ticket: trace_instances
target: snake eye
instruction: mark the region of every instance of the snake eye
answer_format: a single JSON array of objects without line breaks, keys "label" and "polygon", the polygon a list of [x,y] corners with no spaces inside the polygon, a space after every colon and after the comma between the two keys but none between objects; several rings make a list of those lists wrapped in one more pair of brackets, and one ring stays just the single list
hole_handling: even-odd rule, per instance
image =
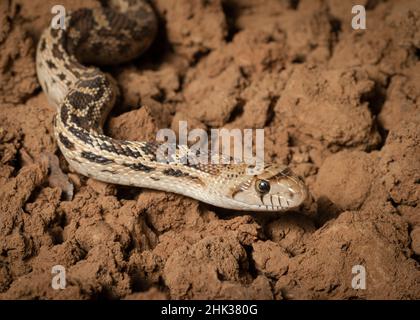
[{"label": "snake eye", "polygon": [[259,193],[264,194],[268,193],[270,190],[270,183],[268,181],[264,180],[258,180],[256,183],[256,189]]}]

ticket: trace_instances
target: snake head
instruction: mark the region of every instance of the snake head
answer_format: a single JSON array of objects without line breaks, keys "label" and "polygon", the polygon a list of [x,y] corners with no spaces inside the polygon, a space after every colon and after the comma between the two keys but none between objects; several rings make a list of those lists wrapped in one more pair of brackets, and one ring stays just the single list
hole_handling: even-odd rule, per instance
[{"label": "snake head", "polygon": [[273,164],[271,165],[266,165],[264,169],[260,174],[252,175],[248,175],[241,181],[232,187],[231,199],[239,206],[235,209],[258,211],[282,211],[298,207],[304,202],[308,194],[307,188],[303,181],[286,166]]}]

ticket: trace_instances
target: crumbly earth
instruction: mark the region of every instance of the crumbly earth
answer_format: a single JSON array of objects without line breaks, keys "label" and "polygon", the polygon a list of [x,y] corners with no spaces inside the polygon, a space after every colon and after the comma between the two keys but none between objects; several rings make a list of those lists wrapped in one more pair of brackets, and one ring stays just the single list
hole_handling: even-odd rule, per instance
[{"label": "crumbly earth", "polygon": [[[106,133],[120,139],[153,139],[159,127],[178,130],[178,121],[187,120],[190,128],[265,128],[265,159],[287,164],[305,178],[312,195],[302,208],[293,212],[272,214],[226,211],[175,194],[110,185],[80,176],[67,166],[53,138],[52,121],[55,111],[49,104],[36,79],[35,66],[35,45],[41,31],[50,23],[53,0],[0,0],[0,299],[404,299],[420,299],[420,1],[357,1],[367,6],[367,30],[351,29],[351,1],[233,0],[153,0],[160,22],[160,33],[149,52],[129,64],[106,69],[118,80],[123,97],[106,124]],[[57,264],[66,267],[66,289],[53,290],[51,268]],[[354,265],[365,266],[367,288],[357,290],[352,287]],[[63,1],[66,9],[100,6],[99,1]]]}]

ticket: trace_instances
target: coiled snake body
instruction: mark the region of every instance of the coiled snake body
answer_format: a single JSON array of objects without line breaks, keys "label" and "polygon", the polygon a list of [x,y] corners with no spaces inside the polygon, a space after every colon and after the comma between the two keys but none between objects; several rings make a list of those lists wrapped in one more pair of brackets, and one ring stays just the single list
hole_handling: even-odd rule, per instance
[{"label": "coiled snake body", "polygon": [[[102,126],[116,99],[118,89],[113,80],[96,68],[84,66],[92,63],[101,65],[120,63],[130,60],[148,48],[156,34],[157,24],[155,15],[149,4],[143,1],[123,0],[111,0],[108,8],[90,9],[80,9],[66,17],[64,29],[49,28],[44,31],[38,44],[36,62],[38,77],[42,87],[50,102],[57,107],[57,114],[54,121],[54,130],[58,145],[69,164],[79,173],[105,182],[154,189],[181,194],[220,207],[239,210],[262,211],[280,211],[297,207],[305,200],[307,193],[304,183],[284,165],[266,164],[261,174],[248,174],[246,170],[248,165],[244,163],[234,164],[224,164],[182,163],[171,161],[164,163],[157,160],[158,142],[123,141],[110,138],[102,133]],[[178,157],[181,152],[182,148],[177,148]]]}]

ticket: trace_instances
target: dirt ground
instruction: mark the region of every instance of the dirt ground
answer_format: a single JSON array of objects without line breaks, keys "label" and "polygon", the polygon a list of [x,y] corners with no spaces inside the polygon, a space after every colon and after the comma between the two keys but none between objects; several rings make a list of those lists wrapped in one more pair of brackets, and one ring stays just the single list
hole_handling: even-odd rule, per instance
[{"label": "dirt ground", "polygon": [[[42,30],[51,22],[54,0],[0,1],[0,299],[388,299],[420,299],[420,1],[357,1],[367,8],[367,30],[351,29],[351,1],[322,0],[154,0],[153,4],[160,20],[160,31],[151,49],[143,56],[128,64],[106,69],[117,79],[123,95],[120,103],[113,111],[104,131],[115,138],[137,140],[154,138],[159,128],[178,128],[178,120],[187,120],[191,128],[265,128],[265,159],[287,164],[307,182],[312,196],[300,210],[283,213],[243,213],[215,208],[175,194],[105,184],[79,175],[71,170],[58,149],[52,133],[52,120],[56,110],[49,104],[37,81],[35,69],[35,45]],[[66,290],[53,290],[51,267],[62,264],[66,269]],[[366,272],[366,289],[354,289],[352,267],[362,265]],[[66,9],[100,6],[99,1],[63,1]],[[75,193],[72,199],[66,199],[62,189],[65,184]]]}]

